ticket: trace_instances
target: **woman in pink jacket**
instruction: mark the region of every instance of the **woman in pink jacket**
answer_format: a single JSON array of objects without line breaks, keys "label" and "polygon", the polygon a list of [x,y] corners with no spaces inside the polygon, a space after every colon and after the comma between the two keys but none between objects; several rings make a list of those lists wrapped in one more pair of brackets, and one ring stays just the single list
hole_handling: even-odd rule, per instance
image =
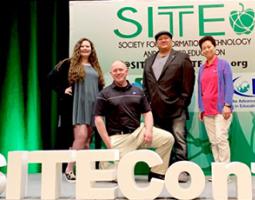
[{"label": "woman in pink jacket", "polygon": [[216,43],[215,39],[211,36],[205,36],[199,40],[199,45],[201,49],[203,55],[206,59],[205,63],[201,65],[199,70],[198,77],[198,95],[199,115],[199,119],[204,122],[205,126],[211,145],[212,152],[215,162],[230,162],[230,150],[228,138],[228,133],[229,129],[232,119],[232,113],[233,107],[232,103],[233,95],[233,88],[232,73],[230,64],[226,60],[219,58],[216,54]]}]

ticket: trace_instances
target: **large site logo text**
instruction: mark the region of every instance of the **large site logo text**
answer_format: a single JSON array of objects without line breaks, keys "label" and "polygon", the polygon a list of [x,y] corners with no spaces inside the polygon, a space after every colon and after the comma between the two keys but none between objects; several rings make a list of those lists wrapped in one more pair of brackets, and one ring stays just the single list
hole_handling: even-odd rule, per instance
[{"label": "large site logo text", "polygon": [[[109,149],[107,150],[82,150],[78,151],[72,150],[46,151],[19,151],[9,152],[8,157],[7,183],[6,186],[6,199],[21,199],[26,197],[27,181],[27,171],[29,163],[41,163],[42,167],[41,182],[41,199],[55,199],[59,198],[61,189],[61,169],[62,163],[71,162],[76,162],[76,199],[116,199],[117,191],[119,189],[123,195],[129,199],[153,199],[157,198],[165,187],[172,197],[178,199],[194,199],[200,196],[204,189],[205,185],[205,177],[202,170],[196,163],[188,161],[182,161],[174,163],[167,169],[164,180],[157,179],[153,178],[146,186],[142,186],[137,185],[134,175],[134,170],[136,163],[141,162],[147,163],[149,167],[160,165],[163,161],[157,153],[151,150],[138,150],[127,153],[120,159],[119,150]],[[252,200],[252,181],[251,172],[255,173],[255,163],[251,163],[251,170],[246,164],[238,162],[230,163],[212,163],[212,193],[213,199],[228,200],[228,177],[232,174],[236,176],[236,181],[237,199],[241,199]],[[95,161],[118,161],[118,167],[113,169],[95,169]],[[188,186],[184,187],[179,184],[178,177],[184,171],[190,174],[191,180]],[[95,183],[99,181],[110,181],[117,180],[117,185],[113,187],[96,187]],[[0,180],[4,175],[0,173]]]},{"label": "large site logo text", "polygon": [[[117,12],[118,19],[122,21],[125,25],[125,30],[121,30],[121,28],[117,28],[113,31],[115,35],[121,38],[134,38],[138,36],[143,32],[150,38],[154,37],[155,31],[156,23],[161,21],[168,22],[168,27],[166,27],[173,35],[181,37],[185,37],[185,34],[191,34],[187,31],[185,32],[185,27],[191,25],[191,18],[195,16],[196,21],[192,23],[194,27],[197,31],[197,35],[200,36],[210,35],[215,36],[223,36],[226,34],[225,31],[226,26],[231,26],[234,32],[239,35],[244,34],[249,34],[253,31],[254,25],[254,11],[250,8],[245,10],[244,6],[241,2],[240,4],[242,7],[242,11],[233,10],[229,15],[229,19],[225,19],[225,4],[205,4],[197,5],[197,8],[193,5],[189,5],[153,6],[144,7],[142,11],[135,7],[128,6],[120,8]],[[144,21],[139,20],[139,16],[142,13],[146,15]],[[218,13],[213,17],[208,17],[207,13]],[[215,27],[213,32],[211,29],[212,26]],[[177,32],[175,32],[177,26],[178,28]],[[127,32],[126,30],[131,31],[132,32]],[[196,24],[199,26],[196,28]]]}]

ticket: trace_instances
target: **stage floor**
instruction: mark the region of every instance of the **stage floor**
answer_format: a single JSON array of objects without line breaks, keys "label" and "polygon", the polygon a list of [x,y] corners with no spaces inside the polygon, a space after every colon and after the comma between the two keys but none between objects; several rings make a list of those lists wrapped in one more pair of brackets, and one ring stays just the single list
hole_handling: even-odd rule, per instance
[{"label": "stage floor", "polygon": [[[30,174],[28,178],[28,190],[26,200],[36,200],[40,199],[40,181],[41,177],[40,174]],[[62,176],[62,183],[60,200],[71,200],[75,199],[75,184],[69,183]],[[208,177],[207,177],[205,189],[198,199],[197,197],[196,200],[212,200],[212,183],[208,181]],[[231,177],[231,181],[228,185],[229,200],[237,199],[236,188],[236,181],[235,177]],[[148,184],[147,180],[147,176],[136,176],[136,181],[139,187],[140,186],[145,186]],[[161,194],[157,199],[173,199],[166,189],[165,187]],[[97,183],[99,188],[100,187],[112,187],[116,185],[116,183],[106,182],[100,182],[102,183]],[[253,196],[253,200],[255,200],[255,177],[253,177],[252,184],[253,188],[252,190]],[[120,200],[127,199],[120,193],[122,192],[118,191],[118,196],[116,199]],[[0,199],[5,199],[5,195],[4,193],[0,195]],[[187,187],[189,183],[183,183],[181,184],[184,188],[185,186]]]}]

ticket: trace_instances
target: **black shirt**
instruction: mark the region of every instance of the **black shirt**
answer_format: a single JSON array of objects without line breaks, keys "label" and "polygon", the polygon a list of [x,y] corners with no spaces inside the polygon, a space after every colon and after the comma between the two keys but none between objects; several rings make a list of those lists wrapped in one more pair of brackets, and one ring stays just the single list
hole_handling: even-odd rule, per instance
[{"label": "black shirt", "polygon": [[150,111],[151,109],[146,97],[145,97],[144,93],[140,88],[133,86],[128,82],[128,85],[125,87],[119,87],[113,82],[112,84],[101,91],[98,96],[96,100],[96,105],[95,116],[105,116],[106,128],[109,135],[113,135],[120,132],[129,133],[133,131],[140,126],[140,122],[141,114]]}]

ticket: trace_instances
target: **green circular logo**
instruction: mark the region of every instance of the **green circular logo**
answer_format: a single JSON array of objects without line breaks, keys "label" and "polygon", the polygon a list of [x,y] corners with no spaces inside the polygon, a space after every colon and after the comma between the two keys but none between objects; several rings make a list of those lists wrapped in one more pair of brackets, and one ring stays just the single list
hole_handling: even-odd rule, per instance
[{"label": "green circular logo", "polygon": [[239,35],[244,34],[249,34],[253,31],[254,25],[254,20],[255,14],[253,10],[254,9],[244,9],[244,5],[241,3],[238,4],[242,7],[242,10],[240,11],[233,11],[230,13],[229,20],[232,28],[235,32],[235,33]]},{"label": "green circular logo", "polygon": [[238,91],[242,93],[246,93],[249,89],[250,88],[250,84],[246,81],[245,81],[241,83],[237,88]]}]

